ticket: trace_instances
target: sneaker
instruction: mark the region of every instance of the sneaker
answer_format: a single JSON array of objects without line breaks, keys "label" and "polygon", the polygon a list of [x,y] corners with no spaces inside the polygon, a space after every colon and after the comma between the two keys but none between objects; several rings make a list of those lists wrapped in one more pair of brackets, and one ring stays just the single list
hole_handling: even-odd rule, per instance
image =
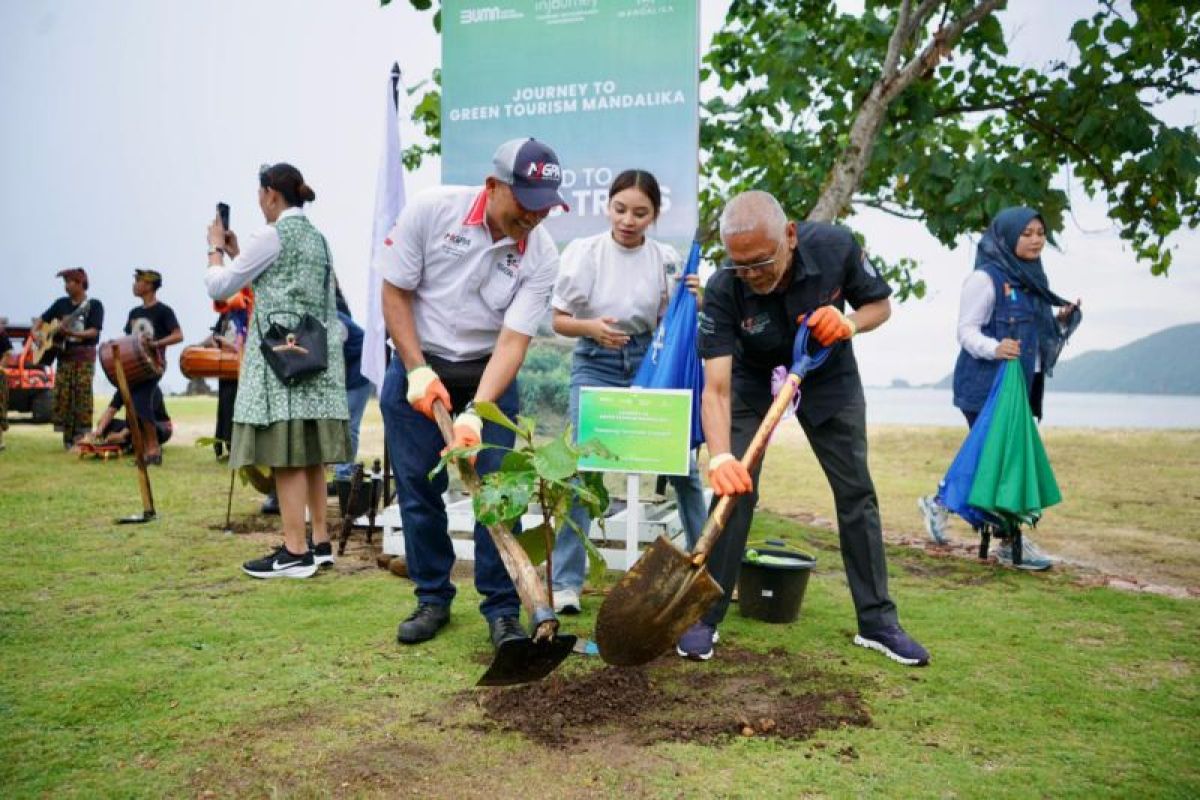
[{"label": "sneaker", "polygon": [[1019,564],[1014,565],[1011,540],[1006,539],[998,542],[996,553],[998,562],[1005,566],[1032,571],[1042,571],[1050,569],[1053,565],[1053,560],[1049,557],[1028,537],[1022,536],[1021,560]]},{"label": "sneaker", "polygon": [[243,564],[243,570],[247,575],[257,578],[274,578],[278,577],[307,578],[315,574],[317,569],[311,552],[307,551],[302,555],[296,555],[289,552],[285,545],[280,545],[278,549],[264,557],[256,560],[248,561]]},{"label": "sneaker", "polygon": [[267,495],[260,509],[260,514],[271,515],[280,515],[280,510],[277,495],[272,493]]},{"label": "sneaker", "polygon": [[854,639],[854,644],[880,652],[898,663],[908,666],[926,666],[929,662],[929,652],[914,640],[898,625],[891,625],[871,633],[858,633]]},{"label": "sneaker", "polygon": [[943,545],[948,544],[949,538],[946,529],[948,520],[947,511],[937,500],[936,495],[918,497],[917,504],[921,512],[927,533],[936,544]]},{"label": "sneaker", "polygon": [[567,589],[556,589],[554,592],[554,605],[553,609],[555,613],[572,615],[581,613],[581,605],[580,594],[577,590]]},{"label": "sneaker", "polygon": [[309,544],[316,566],[320,568],[331,568],[335,562],[331,541],[327,541],[314,544],[310,539]]},{"label": "sneaker", "polygon": [[719,634],[715,626],[702,622],[697,622],[684,632],[677,644],[676,650],[678,655],[691,660],[704,661],[711,659],[714,651],[713,645],[719,640]]},{"label": "sneaker", "polygon": [[508,615],[489,620],[489,633],[493,647],[499,649],[501,645],[507,642],[528,639],[528,635],[521,625],[518,615]]},{"label": "sneaker", "polygon": [[448,606],[420,603],[414,611],[398,626],[397,641],[404,644],[414,644],[432,639],[442,627],[448,623],[450,616],[450,611]]}]

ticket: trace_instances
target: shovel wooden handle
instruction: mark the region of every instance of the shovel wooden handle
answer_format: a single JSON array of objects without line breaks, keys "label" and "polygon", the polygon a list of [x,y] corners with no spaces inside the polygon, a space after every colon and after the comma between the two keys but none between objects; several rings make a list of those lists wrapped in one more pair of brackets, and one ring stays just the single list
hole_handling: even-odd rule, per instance
[{"label": "shovel wooden handle", "polygon": [[[786,380],[768,410],[745,453],[740,460],[748,472],[752,472],[758,465],[762,458],[771,435],[786,411],[802,380],[795,373],[789,373]],[[728,495],[721,498],[706,522],[696,545],[693,549],[692,563],[698,568],[703,565],[725,526],[734,506],[738,499],[737,495]]]},{"label": "shovel wooden handle", "polygon": [[[551,611],[539,576],[526,553],[505,526],[497,523],[486,527],[506,569],[531,620],[550,618],[538,625],[532,636],[535,641],[546,641],[554,638],[557,632],[558,624]],[[472,496],[477,496],[481,489],[481,482],[472,464],[467,459],[457,459],[461,479]],[[437,424],[447,444],[451,443],[454,438],[452,421],[448,412],[440,401],[434,401],[433,408]]]}]

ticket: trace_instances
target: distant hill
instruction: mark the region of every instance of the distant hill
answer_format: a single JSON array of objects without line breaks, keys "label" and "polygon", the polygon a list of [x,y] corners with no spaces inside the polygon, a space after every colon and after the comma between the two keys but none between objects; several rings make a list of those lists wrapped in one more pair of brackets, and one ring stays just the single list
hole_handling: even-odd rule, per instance
[{"label": "distant hill", "polygon": [[[1054,391],[1147,394],[1200,395],[1200,322],[1168,328],[1113,350],[1087,352],[1059,362],[1047,387]],[[952,373],[935,384],[935,388],[952,388]]]}]

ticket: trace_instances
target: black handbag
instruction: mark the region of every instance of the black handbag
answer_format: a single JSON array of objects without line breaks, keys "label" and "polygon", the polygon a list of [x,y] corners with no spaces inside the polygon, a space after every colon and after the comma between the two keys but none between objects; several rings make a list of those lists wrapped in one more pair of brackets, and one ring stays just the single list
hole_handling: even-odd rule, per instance
[{"label": "black handbag", "polygon": [[[325,371],[328,365],[328,334],[326,325],[308,312],[276,311],[267,315],[268,329],[263,333],[259,316],[255,314],[260,340],[260,349],[267,363],[281,382],[289,387]],[[327,244],[325,244],[326,264],[323,288],[325,299],[325,318],[328,318],[329,304],[328,294],[330,269]],[[294,320],[294,325],[286,325],[280,320]]]}]

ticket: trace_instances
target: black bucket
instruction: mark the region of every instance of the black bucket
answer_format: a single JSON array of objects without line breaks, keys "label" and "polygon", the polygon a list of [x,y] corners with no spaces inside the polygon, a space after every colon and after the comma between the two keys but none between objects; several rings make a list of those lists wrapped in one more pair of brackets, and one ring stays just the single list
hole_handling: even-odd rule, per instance
[{"label": "black bucket", "polygon": [[[788,623],[797,620],[811,572],[815,566],[816,558],[803,553],[777,546],[748,550],[742,562],[738,583],[738,601],[741,614],[746,617],[770,623]],[[782,542],[770,541],[768,545],[782,545]]]}]

